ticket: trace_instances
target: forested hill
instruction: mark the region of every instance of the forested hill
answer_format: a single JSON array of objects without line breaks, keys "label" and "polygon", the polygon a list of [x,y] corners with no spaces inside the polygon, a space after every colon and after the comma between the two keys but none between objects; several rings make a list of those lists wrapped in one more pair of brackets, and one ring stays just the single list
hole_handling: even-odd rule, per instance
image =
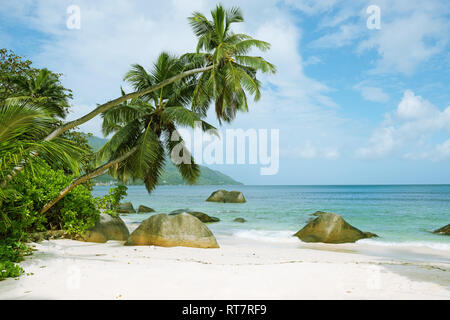
[{"label": "forested hill", "polygon": [[[219,171],[210,169],[210,168],[204,166],[200,166],[201,174],[197,182],[198,185],[243,185],[241,183],[224,174]],[[167,161],[166,164],[165,170],[160,179],[160,185],[181,185],[186,184],[182,179],[180,174],[176,168],[171,161]],[[93,136],[89,136],[88,141],[89,145],[96,151],[102,147],[108,140],[99,137]],[[109,184],[114,182],[114,178],[109,175],[104,175],[94,179],[95,182],[101,184]],[[131,184],[143,184],[143,181],[137,181]]]}]

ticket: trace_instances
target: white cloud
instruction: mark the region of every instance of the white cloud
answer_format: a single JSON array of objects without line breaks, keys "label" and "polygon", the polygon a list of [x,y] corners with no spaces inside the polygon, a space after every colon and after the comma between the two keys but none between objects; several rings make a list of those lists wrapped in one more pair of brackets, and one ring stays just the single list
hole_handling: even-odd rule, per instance
[{"label": "white cloud", "polygon": [[[179,54],[194,50],[196,42],[187,20],[190,13],[196,10],[207,11],[205,1],[188,2],[184,1],[169,1],[156,4],[146,1],[135,2],[114,0],[89,1],[81,0],[75,3],[80,7],[81,19],[81,29],[72,31],[66,27],[66,20],[69,16],[65,10],[73,1],[46,1],[23,4],[15,3],[4,9],[30,28],[42,32],[46,35],[40,40],[42,44],[30,58],[38,65],[47,67],[52,70],[64,74],[63,81],[65,86],[73,90],[74,98],[72,111],[67,120],[74,119],[93,109],[97,103],[102,103],[120,95],[120,86],[124,85],[122,78],[132,63],[138,63],[149,68],[161,50]],[[80,127],[100,135],[100,119],[96,118]]]},{"label": "white cloud", "polygon": [[[186,19],[192,12],[197,10],[207,14],[217,3],[211,0],[189,2],[178,0],[163,2],[144,1],[130,2],[102,0],[96,1],[81,0],[76,3],[81,8],[81,30],[70,30],[66,28],[67,6],[71,5],[72,1],[56,1],[17,3],[11,3],[5,10],[31,28],[45,33],[47,39],[31,59],[38,64],[64,74],[64,85],[74,91],[74,107],[68,119],[74,119],[93,109],[97,103],[102,103],[119,95],[123,76],[132,63],[139,63],[146,67],[150,67],[158,54],[163,50],[175,53],[182,53],[195,50],[196,40]],[[277,76],[261,76],[265,88],[261,102],[256,105],[251,105],[252,118],[244,117],[238,125],[246,127],[252,124],[255,117],[261,118],[261,123],[283,122],[289,112],[292,131],[298,133],[298,125],[314,119],[321,119],[326,122],[340,124],[340,118],[326,108],[336,108],[337,104],[326,95],[332,89],[320,82],[307,76],[303,70],[304,62],[300,53],[301,31],[288,11],[284,11],[278,7],[276,0],[266,0],[263,8],[258,0],[235,3],[242,8],[246,20],[245,24],[238,24],[236,31],[247,33],[272,44],[272,49],[263,55],[277,66]],[[95,119],[80,127],[100,135],[100,119]],[[306,63],[318,63],[314,59]],[[234,5],[227,2],[227,6]]]},{"label": "white cloud", "polygon": [[316,148],[315,148],[310,144],[312,143],[308,141],[305,146],[299,153],[299,157],[305,159],[311,159],[316,158],[317,154]]},{"label": "white cloud", "polygon": [[398,143],[395,138],[396,130],[394,127],[383,127],[376,130],[371,137],[369,143],[369,147],[364,147],[357,150],[356,154],[358,158],[369,159],[373,159],[380,158],[386,155],[391,152]]},{"label": "white cloud", "polygon": [[334,149],[330,149],[326,151],[325,150],[324,157],[327,159],[331,160],[335,160],[339,158],[340,154],[338,150]]},{"label": "white cloud", "polygon": [[286,3],[303,12],[307,14],[311,15],[328,11],[333,8],[334,5],[340,1],[338,0],[323,0],[319,1],[315,0],[286,0]]},{"label": "white cloud", "polygon": [[311,42],[310,45],[314,48],[326,48],[341,47],[349,45],[353,43],[353,41],[361,36],[361,25],[355,24],[343,24],[339,26],[338,31],[331,33],[325,35]]},{"label": "white cloud", "polygon": [[[446,2],[441,0],[419,1],[399,0],[395,1],[387,0],[368,0],[356,3],[352,1],[340,0],[342,1],[332,1],[316,7],[309,5],[298,5],[297,8],[309,14],[320,14],[324,16],[319,24],[320,31],[326,33],[311,42],[311,46],[317,48],[334,48],[352,45],[356,46],[356,53],[360,54],[366,51],[374,51],[378,54],[378,58],[374,63],[375,67],[370,72],[375,73],[388,73],[399,72],[409,75],[415,72],[420,64],[441,53],[445,53],[449,40],[450,21],[448,17],[450,9]],[[381,10],[381,30],[369,30],[366,26],[367,15],[366,8],[370,5],[378,5]]]},{"label": "white cloud", "polygon": [[424,99],[420,96],[416,96],[411,90],[405,90],[403,98],[398,106],[397,111],[397,115],[401,118],[406,120],[421,119],[432,117],[440,111],[433,106],[430,102]]},{"label": "white cloud", "polygon": [[321,147],[314,145],[308,140],[303,146],[291,149],[285,150],[282,153],[283,156],[293,159],[303,159],[307,160],[318,159],[335,160],[339,158],[340,156],[339,150],[335,147]]},{"label": "white cloud", "polygon": [[443,143],[436,146],[436,150],[439,158],[449,158],[450,156],[450,139],[449,139],[444,142]]},{"label": "white cloud", "polygon": [[418,153],[411,152],[404,154],[404,158],[412,160],[430,160],[434,162],[440,161],[442,160],[449,159],[450,157],[450,138],[442,143],[437,145],[429,150]]},{"label": "white cloud", "polygon": [[303,63],[304,66],[313,65],[317,64],[322,63],[322,61],[319,57],[315,56],[311,56],[307,58]]},{"label": "white cloud", "polygon": [[388,102],[390,98],[388,94],[381,88],[378,87],[368,86],[360,83],[356,85],[353,88],[359,91],[360,91],[361,95],[365,100],[375,102],[383,103]]},{"label": "white cloud", "polygon": [[[414,152],[406,152],[405,158],[429,158],[433,154],[429,152],[418,152],[417,150],[425,145],[427,141],[432,140],[433,135],[443,132],[450,133],[450,106],[441,111],[428,101],[420,96],[416,96],[411,90],[406,90],[401,101],[393,112],[386,114],[386,119],[382,125],[374,131],[370,139],[367,147],[359,148],[356,152],[357,157],[362,158],[379,158],[390,154],[400,147],[414,149]],[[436,151],[441,154],[445,154],[447,144],[436,145]]]},{"label": "white cloud", "polygon": [[360,43],[358,49],[359,52],[371,49],[375,49],[380,57],[373,71],[377,73],[389,73],[394,71],[408,74],[412,74],[420,63],[424,62],[443,50],[447,41],[446,28],[448,31],[448,22],[435,15],[422,12],[417,8],[418,10],[406,16],[397,16],[392,18],[392,22],[383,20],[381,30],[370,32],[368,38]]}]

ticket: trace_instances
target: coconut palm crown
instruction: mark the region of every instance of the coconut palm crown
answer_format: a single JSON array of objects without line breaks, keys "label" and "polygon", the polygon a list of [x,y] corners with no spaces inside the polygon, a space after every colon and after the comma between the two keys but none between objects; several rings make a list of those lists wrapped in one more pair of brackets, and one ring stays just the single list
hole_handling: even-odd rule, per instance
[{"label": "coconut palm crown", "polygon": [[44,68],[37,73],[29,77],[19,77],[15,79],[15,83],[18,93],[14,96],[8,99],[9,100],[21,101],[25,100],[41,106],[41,109],[47,111],[52,116],[56,116],[64,119],[69,109],[69,100],[72,96],[71,91],[63,87],[59,79],[59,76]]},{"label": "coconut palm crown", "polygon": [[210,104],[214,101],[216,114],[219,121],[231,122],[235,117],[237,111],[248,111],[247,94],[253,95],[255,101],[259,101],[261,94],[261,82],[256,78],[257,72],[268,73],[276,73],[276,67],[261,57],[248,55],[254,48],[264,51],[270,49],[270,44],[241,33],[235,33],[231,30],[232,24],[244,21],[241,10],[237,7],[226,9],[219,5],[211,12],[212,20],[208,20],[202,13],[196,12],[189,18],[190,25],[198,39],[197,52],[183,55],[184,59],[204,66],[209,65],[213,67],[209,70],[198,75],[198,82],[193,94],[193,104],[196,109],[205,114]]},{"label": "coconut palm crown", "polygon": [[29,101],[16,101],[13,100],[0,102],[0,178],[4,178],[11,170],[14,167],[25,161],[31,161],[33,158],[31,154],[37,150],[41,153],[42,157],[50,163],[58,163],[64,165],[69,168],[75,173],[79,174],[79,159],[84,155],[84,151],[79,148],[66,139],[62,138],[58,138],[51,141],[42,141],[41,137],[48,133],[52,128],[54,124],[54,118],[49,115],[46,109],[39,104],[33,103]]},{"label": "coconut palm crown", "polygon": [[[175,163],[184,180],[190,184],[194,184],[200,173],[198,166],[185,147],[181,138],[175,140],[177,127],[195,127],[196,123],[200,123],[203,130],[216,129],[201,119],[201,115],[189,109],[193,92],[195,88],[195,78],[187,77],[141,97],[118,105],[102,114],[103,120],[102,128],[104,135],[114,134],[107,144],[98,151],[98,158],[102,161],[116,159],[133,149],[137,150],[119,164],[110,168],[110,174],[124,182],[130,179],[143,179],[146,187],[149,192],[155,188],[165,163],[167,156],[171,156],[175,153],[184,159],[188,157],[189,161]],[[161,53],[152,69],[148,73],[142,65],[134,64],[124,79],[136,90],[147,87],[171,77],[181,72],[186,65],[176,57],[167,53]]]}]

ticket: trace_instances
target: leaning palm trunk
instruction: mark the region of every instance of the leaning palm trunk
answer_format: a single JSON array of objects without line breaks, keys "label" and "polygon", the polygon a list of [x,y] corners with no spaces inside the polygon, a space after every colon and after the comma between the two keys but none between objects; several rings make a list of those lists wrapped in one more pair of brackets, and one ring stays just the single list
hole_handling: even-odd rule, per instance
[{"label": "leaning palm trunk", "polygon": [[110,167],[123,161],[129,157],[137,151],[138,147],[136,146],[120,157],[98,167],[92,171],[74,180],[71,184],[61,191],[55,199],[47,203],[41,210],[41,214],[46,212],[60,200],[64,197],[73,189],[77,186],[89,180],[101,175],[105,174]]},{"label": "leaning palm trunk", "polygon": [[[210,66],[189,70],[163,81],[158,84],[149,87],[145,89],[124,95],[99,106],[95,109],[87,114],[75,120],[68,122],[55,130],[46,137],[45,136],[44,141],[50,141],[57,137],[63,133],[88,121],[98,115],[127,100],[137,98],[154,91],[188,76],[207,71],[213,68],[211,64]],[[23,170],[27,162],[24,158],[0,183],[0,187],[3,188],[19,173]],[[37,150],[30,153],[30,157],[36,157],[38,154]]]}]

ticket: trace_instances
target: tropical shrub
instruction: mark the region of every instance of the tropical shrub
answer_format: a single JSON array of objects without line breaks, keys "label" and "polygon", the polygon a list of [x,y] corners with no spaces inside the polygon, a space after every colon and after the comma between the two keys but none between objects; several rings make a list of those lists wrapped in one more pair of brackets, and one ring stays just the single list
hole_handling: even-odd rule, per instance
[{"label": "tropical shrub", "polygon": [[26,239],[26,234],[30,232],[57,229],[66,230],[70,234],[80,233],[94,225],[99,216],[99,211],[96,204],[97,201],[93,198],[89,189],[83,185],[78,186],[66,197],[45,214],[41,214],[40,210],[45,203],[52,199],[66,186],[72,181],[73,175],[65,175],[63,170],[53,170],[48,164],[43,161],[38,161],[33,167],[20,173],[11,185],[14,190],[3,202],[1,209],[2,214],[0,218],[0,238],[11,237],[15,239]]},{"label": "tropical shrub", "polygon": [[108,194],[102,197],[96,198],[97,202],[97,207],[103,212],[114,216],[117,215],[117,210],[120,204],[120,202],[127,194],[127,190],[128,188],[124,185],[119,185],[113,188],[110,188]]},{"label": "tropical shrub", "polygon": [[24,271],[20,266],[10,261],[0,261],[0,280],[3,280],[10,277],[17,277],[21,275]]},{"label": "tropical shrub", "polygon": [[30,248],[21,242],[10,239],[0,240],[0,280],[10,277],[17,277],[23,273],[23,269],[15,263],[22,261],[23,256],[31,254]]}]

